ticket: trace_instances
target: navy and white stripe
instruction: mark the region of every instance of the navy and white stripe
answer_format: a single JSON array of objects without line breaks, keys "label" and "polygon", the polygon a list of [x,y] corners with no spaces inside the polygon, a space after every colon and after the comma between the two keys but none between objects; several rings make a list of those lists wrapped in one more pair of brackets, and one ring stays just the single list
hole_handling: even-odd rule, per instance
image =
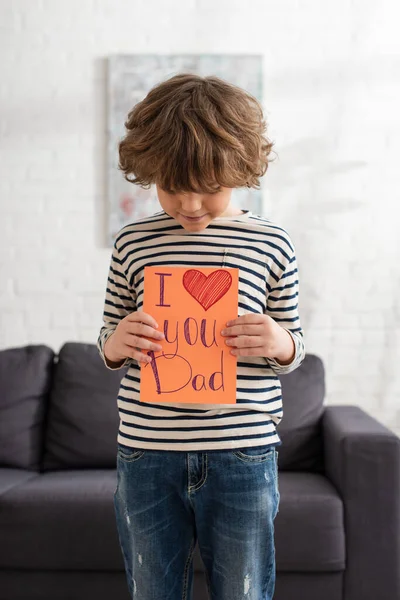
[{"label": "navy and white stripe", "polygon": [[278,375],[291,372],[301,364],[305,356],[305,347],[298,309],[299,279],[294,246],[287,231],[266,218],[255,215],[248,211],[238,216],[214,219],[206,229],[198,233],[187,231],[173,218],[162,211],[124,226],[118,233],[112,251],[104,307],[103,322],[97,342],[99,352],[107,368],[114,370],[107,362],[104,355],[104,344],[122,318],[143,306],[144,267],[168,265],[195,267],[235,267],[239,269],[239,290],[238,315],[252,313],[266,313],[287,330],[294,340],[296,351],[293,361],[288,365],[280,365],[274,358],[252,357],[239,357],[237,367],[237,403],[233,405],[220,404],[166,403],[153,404],[140,402],[140,367],[136,360],[129,358],[116,368],[130,367],[122,380],[117,399],[120,420],[118,442],[132,448],[189,451],[234,449],[265,445],[280,445],[281,441],[276,429],[283,416],[281,385]]}]

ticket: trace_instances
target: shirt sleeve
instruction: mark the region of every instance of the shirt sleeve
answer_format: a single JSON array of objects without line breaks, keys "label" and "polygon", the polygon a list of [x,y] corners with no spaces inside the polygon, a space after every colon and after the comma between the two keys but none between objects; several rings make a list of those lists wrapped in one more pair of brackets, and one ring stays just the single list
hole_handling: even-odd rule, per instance
[{"label": "shirt sleeve", "polygon": [[105,297],[103,315],[103,323],[97,341],[97,348],[102,359],[106,367],[111,370],[118,370],[130,364],[134,359],[128,357],[121,363],[116,366],[111,366],[107,361],[104,352],[104,346],[106,341],[114,332],[120,320],[132,312],[136,310],[136,294],[129,286],[117,246],[117,239],[113,246],[112,254],[109,269]]},{"label": "shirt sleeve", "polygon": [[298,307],[299,293],[299,283],[297,261],[295,251],[292,243],[292,249],[291,256],[285,260],[284,269],[277,282],[273,287],[267,286],[269,289],[267,300],[267,308],[266,313],[290,334],[294,342],[295,348],[295,354],[292,362],[286,365],[281,365],[278,361],[273,358],[266,357],[266,360],[277,375],[286,374],[293,371],[300,366],[305,357],[305,352],[304,333],[301,325]]}]

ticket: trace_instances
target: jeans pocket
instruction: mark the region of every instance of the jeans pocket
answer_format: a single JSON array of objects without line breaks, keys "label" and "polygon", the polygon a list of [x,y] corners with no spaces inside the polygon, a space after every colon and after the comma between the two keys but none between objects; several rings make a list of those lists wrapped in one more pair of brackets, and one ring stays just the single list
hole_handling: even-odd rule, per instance
[{"label": "jeans pocket", "polygon": [[144,455],[146,451],[142,449],[133,448],[124,446],[118,443],[117,452],[117,457],[122,460],[128,462],[133,462],[138,460]]},{"label": "jeans pocket", "polygon": [[260,447],[253,447],[245,448],[238,450],[233,450],[232,454],[243,462],[258,463],[267,461],[272,460],[277,461],[276,456],[277,452],[274,446]]}]

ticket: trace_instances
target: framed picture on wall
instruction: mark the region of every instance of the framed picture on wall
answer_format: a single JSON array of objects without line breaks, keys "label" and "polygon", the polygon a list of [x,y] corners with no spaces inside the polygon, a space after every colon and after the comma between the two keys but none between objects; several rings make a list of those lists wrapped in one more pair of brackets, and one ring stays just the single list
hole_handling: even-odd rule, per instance
[{"label": "framed picture on wall", "polygon": [[[111,247],[119,230],[124,226],[133,221],[160,211],[155,184],[148,190],[125,180],[123,174],[118,168],[118,144],[125,134],[124,124],[130,111],[136,103],[142,100],[155,85],[180,72],[191,72],[201,76],[214,75],[244,89],[262,102],[262,55],[219,55],[213,54],[191,55],[186,54],[178,55],[136,54],[132,55],[114,55],[108,58],[108,68],[107,91],[108,95],[107,112],[107,129],[108,133],[107,150],[108,247]],[[234,189],[232,193],[232,205],[239,207],[244,207],[257,214],[261,214],[263,189],[261,177],[261,190],[242,188]]]}]

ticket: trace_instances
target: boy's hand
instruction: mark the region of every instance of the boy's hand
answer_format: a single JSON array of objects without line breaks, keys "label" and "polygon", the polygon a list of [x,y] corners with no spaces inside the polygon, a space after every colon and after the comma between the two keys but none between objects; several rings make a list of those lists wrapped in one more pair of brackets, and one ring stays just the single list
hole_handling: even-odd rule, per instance
[{"label": "boy's hand", "polygon": [[164,339],[164,334],[156,329],[158,325],[153,317],[142,311],[134,311],[122,319],[118,324],[113,334],[107,340],[104,347],[104,352],[108,360],[117,363],[125,360],[127,357],[135,359],[140,363],[149,363],[152,359],[146,354],[140,351],[141,349],[159,351],[163,348],[159,345],[143,337],[144,336],[159,340]]},{"label": "boy's hand", "polygon": [[280,361],[284,361],[288,364],[293,360],[295,352],[295,346],[290,334],[268,315],[249,313],[241,316],[227,323],[227,327],[221,331],[221,335],[228,337],[226,344],[232,347],[231,354],[238,356],[252,356],[274,358]]}]

